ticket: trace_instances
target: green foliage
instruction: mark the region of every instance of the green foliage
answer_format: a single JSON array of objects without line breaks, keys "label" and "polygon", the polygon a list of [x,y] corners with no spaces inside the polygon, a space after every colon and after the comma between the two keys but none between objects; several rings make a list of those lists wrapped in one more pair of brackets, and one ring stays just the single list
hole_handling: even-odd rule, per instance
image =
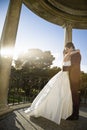
[{"label": "green foliage", "polygon": [[51,66],[53,61],[55,58],[54,59],[53,54],[52,56],[50,51],[47,51],[43,52],[42,50],[38,49],[29,49],[26,53],[19,55],[17,60],[13,61],[15,62],[15,68],[18,69],[26,68],[30,70],[31,69],[36,69],[34,68],[38,69],[36,68],[41,69],[46,69],[51,67],[49,66]]},{"label": "green foliage", "polygon": [[87,88],[87,73],[81,72],[81,74],[80,78],[81,76],[80,81],[80,89],[83,90],[86,88]]},{"label": "green foliage", "polygon": [[[30,49],[28,52],[21,55],[20,54],[18,58],[15,62],[15,67],[12,66],[11,71],[10,81],[9,92],[9,101],[11,101],[11,98],[14,98],[13,102],[16,102],[17,100],[18,99],[18,101],[22,101],[22,98],[25,97],[26,97],[26,100],[32,101],[35,97],[40,91],[48,81],[51,77],[61,70],[60,68],[56,67],[51,68],[52,63],[55,58],[52,56],[50,51],[46,51],[44,52],[38,49]],[[20,94],[20,98],[18,98],[18,94],[19,96]],[[14,96],[11,96],[12,95]],[[16,98],[17,96],[17,99]]]}]

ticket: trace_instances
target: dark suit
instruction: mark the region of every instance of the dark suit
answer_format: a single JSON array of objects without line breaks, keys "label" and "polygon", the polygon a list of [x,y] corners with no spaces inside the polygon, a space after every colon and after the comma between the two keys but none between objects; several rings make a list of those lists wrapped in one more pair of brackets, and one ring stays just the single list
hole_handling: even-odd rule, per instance
[{"label": "dark suit", "polygon": [[79,93],[78,93],[80,82],[80,68],[81,56],[79,52],[76,53],[71,55],[71,66],[69,70],[70,83],[72,95],[73,107],[73,114],[71,115],[75,116],[78,116],[79,114]]},{"label": "dark suit", "polygon": [[71,117],[78,117],[79,115],[79,93],[78,93],[80,82],[80,68],[81,56],[79,52],[76,53],[71,55],[71,66],[63,66],[63,71],[69,71],[70,84],[72,96],[73,106],[73,112]]}]

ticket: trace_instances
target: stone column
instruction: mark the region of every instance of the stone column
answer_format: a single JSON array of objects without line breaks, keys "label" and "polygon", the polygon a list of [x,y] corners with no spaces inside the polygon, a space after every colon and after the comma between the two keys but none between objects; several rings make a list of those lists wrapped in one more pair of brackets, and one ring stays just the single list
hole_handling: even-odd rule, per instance
[{"label": "stone column", "polygon": [[65,30],[64,39],[64,43],[66,44],[68,42],[72,42],[72,25],[71,24],[67,24],[65,25],[64,26],[64,32]]},{"label": "stone column", "polygon": [[10,73],[11,69],[12,59],[14,48],[16,37],[18,26],[20,15],[22,4],[22,0],[10,0],[9,6],[6,17],[4,25],[2,34],[0,42],[0,51],[1,53],[0,60],[1,58],[0,63],[0,111],[7,107],[7,106],[8,90]]}]

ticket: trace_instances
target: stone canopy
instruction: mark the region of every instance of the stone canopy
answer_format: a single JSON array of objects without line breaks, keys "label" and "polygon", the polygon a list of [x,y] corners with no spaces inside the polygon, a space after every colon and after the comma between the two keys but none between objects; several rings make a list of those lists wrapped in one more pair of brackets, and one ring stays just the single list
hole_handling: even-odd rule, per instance
[{"label": "stone canopy", "polygon": [[81,29],[87,29],[87,0],[23,0],[23,3],[32,11],[39,16],[43,18],[48,21],[61,26],[66,26],[67,24],[71,24],[72,26],[72,28]]}]

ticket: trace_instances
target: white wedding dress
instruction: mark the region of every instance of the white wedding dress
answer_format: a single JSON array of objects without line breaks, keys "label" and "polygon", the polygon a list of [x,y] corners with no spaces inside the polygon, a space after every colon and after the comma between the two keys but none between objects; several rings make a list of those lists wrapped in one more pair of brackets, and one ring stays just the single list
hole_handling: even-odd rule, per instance
[{"label": "white wedding dress", "polygon": [[[68,71],[61,71],[58,73],[49,80],[49,81],[41,91],[36,97],[30,107],[26,110],[25,109],[25,113],[28,113],[26,114],[32,116],[37,117],[41,116],[46,118],[58,124],[60,124],[61,119],[65,119],[71,115],[72,113],[72,98],[71,93],[69,80]],[[69,60],[68,62],[64,62],[64,66],[70,66],[71,64]]]}]

